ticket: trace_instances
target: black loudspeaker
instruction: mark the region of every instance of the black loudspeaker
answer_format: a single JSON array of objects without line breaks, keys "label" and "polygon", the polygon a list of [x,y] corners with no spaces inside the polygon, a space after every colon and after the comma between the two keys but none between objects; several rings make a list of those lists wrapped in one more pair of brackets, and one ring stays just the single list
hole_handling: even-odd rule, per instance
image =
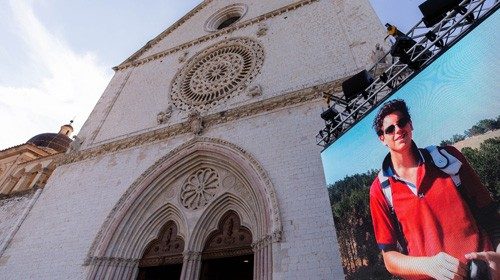
[{"label": "black loudspeaker", "polygon": [[344,93],[345,99],[348,101],[352,99],[361,94],[366,100],[367,94],[365,90],[368,86],[372,84],[374,80],[369,73],[365,69],[357,74],[346,80],[342,84],[342,90]]},{"label": "black loudspeaker", "polygon": [[419,8],[424,17],[423,18],[424,23],[427,27],[431,27],[438,23],[445,18],[447,12],[452,10],[457,7],[462,2],[459,0],[428,0],[423,3],[419,5]]},{"label": "black loudspeaker", "polygon": [[409,50],[415,45],[416,45],[416,41],[409,37],[405,36],[398,36],[395,42],[391,48],[390,53],[393,57],[404,57]]},{"label": "black loudspeaker", "polygon": [[419,45],[416,46],[413,57],[417,56],[417,55],[421,54],[419,58],[414,61],[411,61],[411,55],[406,53],[416,44],[416,41],[406,36],[397,36],[396,41],[392,47],[390,52],[393,57],[399,57],[400,62],[408,65],[411,69],[415,71],[419,70],[424,63],[432,56],[432,52],[428,50],[424,51],[425,48],[423,46]]},{"label": "black loudspeaker", "polygon": [[335,118],[337,117],[339,113],[332,107],[328,108],[328,109],[321,113],[321,118],[326,121],[335,122]]}]

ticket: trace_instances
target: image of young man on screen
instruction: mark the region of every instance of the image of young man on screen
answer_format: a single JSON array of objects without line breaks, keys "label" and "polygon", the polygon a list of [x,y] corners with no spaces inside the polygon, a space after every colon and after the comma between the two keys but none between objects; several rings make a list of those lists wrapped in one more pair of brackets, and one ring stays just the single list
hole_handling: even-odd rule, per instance
[{"label": "image of young man on screen", "polygon": [[466,279],[470,273],[467,263],[472,259],[485,259],[486,267],[494,278],[498,276],[500,266],[499,257],[500,247],[495,239],[500,221],[496,203],[466,159],[456,148],[450,146],[419,149],[413,141],[413,125],[407,105],[403,100],[397,99],[385,103],[378,112],[373,125],[381,142],[388,148],[389,152],[382,164],[382,168],[370,189],[370,208],[376,240],[382,252],[385,265],[389,272],[398,276],[411,279]]}]

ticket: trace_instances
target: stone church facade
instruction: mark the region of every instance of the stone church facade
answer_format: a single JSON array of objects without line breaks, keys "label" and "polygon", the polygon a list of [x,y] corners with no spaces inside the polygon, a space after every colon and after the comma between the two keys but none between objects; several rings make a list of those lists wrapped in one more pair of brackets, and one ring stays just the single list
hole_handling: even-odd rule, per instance
[{"label": "stone church facade", "polygon": [[384,31],[368,1],[294,0],[252,1],[206,0],[115,68],[115,74],[90,116],[42,190],[35,204],[0,257],[0,279],[153,279],[162,275],[176,279],[344,279],[318,147],[314,137],[323,124],[319,116],[325,104],[321,97],[324,91],[339,91],[342,80],[369,65],[371,51],[384,35]]}]

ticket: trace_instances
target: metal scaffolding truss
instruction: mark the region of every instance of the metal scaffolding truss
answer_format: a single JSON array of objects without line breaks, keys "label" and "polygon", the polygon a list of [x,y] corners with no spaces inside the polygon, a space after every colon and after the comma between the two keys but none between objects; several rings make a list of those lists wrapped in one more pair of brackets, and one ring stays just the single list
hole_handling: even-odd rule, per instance
[{"label": "metal scaffolding truss", "polygon": [[448,13],[445,18],[430,28],[425,26],[423,20],[419,21],[405,36],[417,42],[407,52],[405,58],[390,57],[390,51],[386,53],[367,72],[375,79],[366,89],[365,97],[360,95],[351,100],[347,101],[343,93],[337,94],[332,90],[328,92],[323,92],[323,96],[334,103],[329,109],[337,113],[335,118],[325,121],[325,126],[316,136],[317,145],[325,147],[334,142],[354,125],[360,119],[388,97],[413,76],[424,68],[440,55],[498,9],[500,5],[499,1],[475,0],[465,0],[460,3],[458,8]]}]

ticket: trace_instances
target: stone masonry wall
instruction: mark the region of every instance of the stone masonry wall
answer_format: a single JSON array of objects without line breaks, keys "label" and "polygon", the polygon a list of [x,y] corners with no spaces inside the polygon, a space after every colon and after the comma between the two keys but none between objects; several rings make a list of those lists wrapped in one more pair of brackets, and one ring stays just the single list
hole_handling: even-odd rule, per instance
[{"label": "stone masonry wall", "polygon": [[0,199],[0,245],[7,241],[6,240],[11,231],[16,225],[24,210],[28,204],[30,200],[33,195],[33,192],[22,195],[18,195],[13,197],[5,198]]},{"label": "stone masonry wall", "polygon": [[[324,105],[319,97],[308,101],[261,112],[211,126],[201,131],[201,136],[225,140],[240,147],[254,157],[268,174],[275,189],[283,223],[283,240],[273,244],[273,279],[344,279],[320,157],[320,148],[315,143],[315,134],[324,125],[319,116]],[[40,197],[0,261],[0,279],[84,279],[87,268],[84,264],[89,249],[104,221],[120,198],[139,176],[167,153],[196,136],[189,131],[155,142],[122,148],[87,159],[60,166],[54,171]],[[262,87],[262,95],[253,97],[243,94],[218,105],[203,114],[221,114],[225,111],[299,90],[342,79],[365,67],[380,30],[380,41],[384,37],[383,29],[365,0],[358,0],[350,2],[319,0],[263,21],[268,26],[267,35],[257,37],[258,25],[251,25],[220,37],[197,44],[189,48],[188,58],[205,48],[223,40],[236,37],[248,37],[261,43],[265,51],[265,59],[261,71],[252,82]],[[173,77],[184,64],[179,61],[180,51],[139,65],[118,70],[78,136],[83,142],[82,151],[117,140],[127,138],[187,121],[188,113],[175,108],[169,121],[163,124],[157,124],[157,114],[171,104],[170,87]],[[266,12],[278,2],[270,1],[260,1],[251,7]],[[368,23],[350,28],[347,36],[345,26],[359,23],[364,16]],[[221,7],[233,1],[212,1]],[[158,45],[158,51],[167,47],[168,35],[164,43]],[[213,11],[203,11],[198,22]],[[178,39],[177,43],[183,43],[184,39]],[[280,4],[291,2],[282,0]]]}]

